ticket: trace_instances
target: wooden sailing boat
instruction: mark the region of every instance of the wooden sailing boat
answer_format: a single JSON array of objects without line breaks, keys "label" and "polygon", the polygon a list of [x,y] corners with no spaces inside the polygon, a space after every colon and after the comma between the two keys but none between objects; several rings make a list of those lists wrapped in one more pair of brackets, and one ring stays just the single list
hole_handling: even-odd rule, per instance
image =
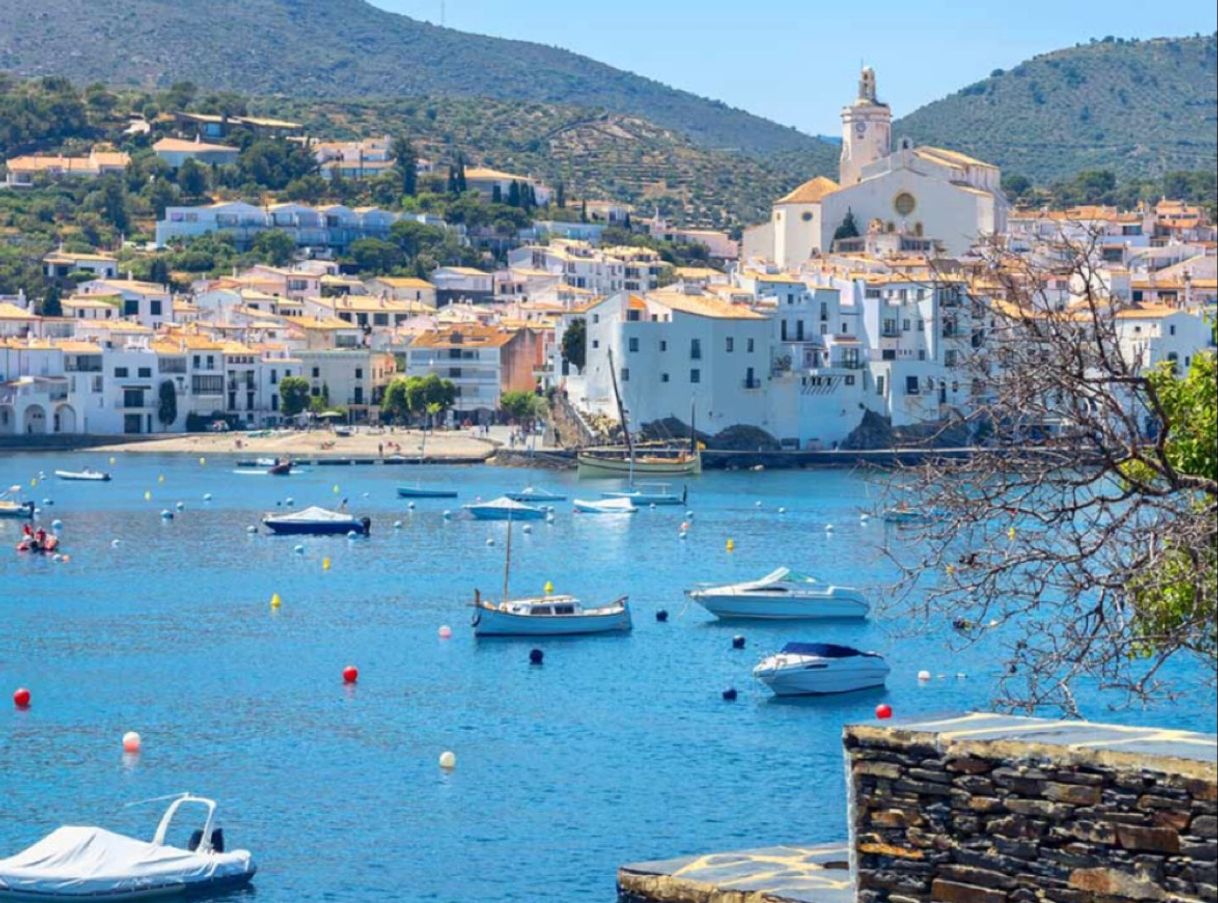
[{"label": "wooden sailing boat", "polygon": [[701,458],[693,428],[693,416],[691,407],[691,438],[689,450],[667,446],[645,446],[640,452],[631,436],[616,377],[611,348],[608,353],[609,369],[614,396],[625,441],[625,447],[600,447],[584,449],[577,456],[579,477],[626,477],[633,486],[636,474],[644,476],[687,476],[701,473]]}]

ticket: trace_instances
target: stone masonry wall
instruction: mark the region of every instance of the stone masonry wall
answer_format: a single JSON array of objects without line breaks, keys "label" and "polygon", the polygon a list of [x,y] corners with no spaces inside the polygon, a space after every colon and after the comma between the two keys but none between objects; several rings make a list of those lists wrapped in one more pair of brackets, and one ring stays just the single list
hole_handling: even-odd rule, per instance
[{"label": "stone masonry wall", "polygon": [[[1170,731],[1156,733],[1157,742],[1139,745],[1119,728],[1106,728],[1117,738],[1087,743],[1084,723],[964,715],[944,721],[892,727],[852,726],[845,731],[853,857],[859,903],[934,901],[969,903],[1184,901],[1218,901],[1218,789],[1207,743],[1190,739],[1172,744]],[[977,717],[1022,725],[1022,730],[978,729]]]}]

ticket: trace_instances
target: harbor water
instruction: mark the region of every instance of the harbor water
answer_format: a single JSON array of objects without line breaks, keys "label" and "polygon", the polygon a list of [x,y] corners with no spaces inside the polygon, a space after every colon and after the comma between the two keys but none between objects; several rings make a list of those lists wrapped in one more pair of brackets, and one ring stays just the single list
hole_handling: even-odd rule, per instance
[{"label": "harbor water", "polygon": [[[150,838],[165,803],[123,804],[186,790],[217,798],[228,845],[252,850],[260,867],[253,894],[259,901],[611,901],[619,863],[707,851],[840,840],[846,833],[841,733],[844,723],[868,720],[881,701],[903,716],[988,707],[1001,659],[993,648],[958,648],[949,623],[916,625],[891,614],[864,622],[720,624],[682,595],[693,584],[757,578],[782,565],[877,594],[895,578],[885,547],[909,540],[876,517],[876,476],[842,471],[711,473],[690,480],[687,506],[643,510],[631,517],[574,515],[568,498],[617,487],[613,481],[577,482],[573,474],[486,467],[316,466],[284,478],[237,470],[230,458],[66,454],[0,456],[0,479],[42,505],[39,524],[60,520],[65,563],[14,552],[21,522],[0,520],[0,675],[0,692],[29,687],[33,705],[0,709],[0,857],[11,855],[63,824],[91,824]],[[546,583],[593,603],[629,594],[636,629],[622,636],[475,641],[469,624],[472,593],[502,594],[506,524],[469,520],[459,505],[532,484],[566,493],[553,521],[512,527],[512,593],[539,594]],[[886,690],[819,699],[778,702],[750,676],[753,664],[789,640],[830,641],[883,652],[893,669]],[[1080,701],[1089,717],[1214,731],[1216,713],[1187,687],[1200,676],[1183,663],[1170,673],[1186,695],[1150,710],[1109,709],[1123,701],[1083,687]],[[373,520],[370,538],[276,536],[246,531],[266,513],[342,501]],[[415,481],[458,489],[458,499],[400,500],[394,487]],[[51,472],[90,465],[113,472],[111,483],[57,482]],[[125,756],[120,738],[133,729],[143,737],[143,752]],[[343,685],[342,669],[358,666],[358,684]],[[455,753],[455,769],[437,767],[443,751]],[[529,664],[533,647],[544,650],[544,665]]]}]

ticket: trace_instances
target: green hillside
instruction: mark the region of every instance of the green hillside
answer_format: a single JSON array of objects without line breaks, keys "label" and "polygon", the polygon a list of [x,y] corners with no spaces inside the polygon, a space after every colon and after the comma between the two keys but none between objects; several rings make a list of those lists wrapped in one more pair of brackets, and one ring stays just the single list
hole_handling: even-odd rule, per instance
[{"label": "green hillside", "polygon": [[788,127],[557,48],[465,33],[380,10],[360,0],[90,0],[83,8],[78,0],[0,0],[0,68],[28,76],[63,75],[81,83],[94,82],[161,89],[184,79],[205,87],[255,94],[321,98],[441,95],[572,105],[639,117],[682,133],[702,146],[758,154],[797,149],[815,154],[824,142]]},{"label": "green hillside", "polygon": [[1212,36],[1132,41],[1110,39],[1040,55],[1008,71],[996,70],[987,78],[920,109],[896,123],[894,134],[911,136],[915,141],[959,149],[1001,166],[1006,174],[1019,174],[1043,183],[1085,170],[1109,169],[1121,177],[1147,177],[1180,170],[1214,170],[1218,123],[1218,40]]}]

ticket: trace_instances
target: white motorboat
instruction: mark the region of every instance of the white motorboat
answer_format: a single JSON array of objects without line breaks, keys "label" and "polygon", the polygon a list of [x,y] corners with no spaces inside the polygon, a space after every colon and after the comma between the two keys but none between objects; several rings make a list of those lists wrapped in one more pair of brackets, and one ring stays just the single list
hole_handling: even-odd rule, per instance
[{"label": "white motorboat", "polygon": [[[257,868],[248,850],[225,851],[222,830],[214,826],[216,803],[212,800],[187,794],[176,796],[162,817],[151,843],[95,827],[67,826],[58,829],[20,853],[0,861],[0,900],[99,900],[114,901],[215,892],[244,886],[253,878]],[[195,830],[184,848],[170,845],[165,841],[174,817],[185,804],[200,804],[207,811],[201,829]]]},{"label": "white motorboat", "polygon": [[547,513],[545,509],[540,507],[517,502],[506,496],[486,502],[479,502],[467,504],[462,507],[474,517],[483,520],[530,520],[543,519]]},{"label": "white motorboat", "polygon": [[860,592],[854,588],[827,584],[813,577],[796,573],[784,567],[758,580],[727,585],[702,587],[687,591],[687,595],[719,618],[792,619],[865,618],[869,611],[869,604]]},{"label": "white motorboat", "polygon": [[268,515],[263,518],[263,524],[275,534],[345,534],[353,532],[363,535],[369,535],[371,522],[369,517],[356,517],[348,513],[333,511],[315,506],[311,506],[301,511],[283,515]]},{"label": "white motorboat", "polygon": [[0,518],[31,519],[34,517],[36,505],[33,501],[20,502],[10,499],[4,498],[0,498]]},{"label": "white motorboat", "polygon": [[670,491],[670,484],[664,483],[656,483],[640,482],[632,485],[630,489],[615,491],[602,491],[601,496],[606,499],[625,498],[630,500],[637,506],[673,506],[687,504],[687,487],[683,487],[682,493],[678,495]]},{"label": "white motorboat", "polygon": [[906,524],[930,524],[939,518],[936,512],[915,508],[902,504],[884,510],[882,515],[885,522],[901,525]]},{"label": "white motorboat", "polygon": [[768,686],[776,696],[835,694],[882,686],[891,668],[878,653],[861,651],[850,647],[824,643],[788,642],[778,654],[767,657],[754,668],[753,675]]},{"label": "white motorboat", "polygon": [[573,499],[573,505],[576,512],[588,514],[635,514],[638,509],[630,498],[609,498],[611,499],[589,500]]},{"label": "white motorboat", "polygon": [[86,468],[81,471],[76,471],[58,470],[54,471],[56,477],[62,480],[71,481],[88,481],[103,482],[112,480],[110,474],[94,470],[90,468]]},{"label": "white motorboat", "polygon": [[539,597],[510,600],[497,604],[486,601],[476,591],[472,623],[476,636],[556,636],[628,631],[632,629],[632,620],[625,595],[601,607],[585,608],[577,597],[569,595],[548,595]]},{"label": "white motorboat", "polygon": [[519,491],[506,493],[505,497],[518,502],[532,503],[564,501],[566,496],[531,486],[528,486]]}]

